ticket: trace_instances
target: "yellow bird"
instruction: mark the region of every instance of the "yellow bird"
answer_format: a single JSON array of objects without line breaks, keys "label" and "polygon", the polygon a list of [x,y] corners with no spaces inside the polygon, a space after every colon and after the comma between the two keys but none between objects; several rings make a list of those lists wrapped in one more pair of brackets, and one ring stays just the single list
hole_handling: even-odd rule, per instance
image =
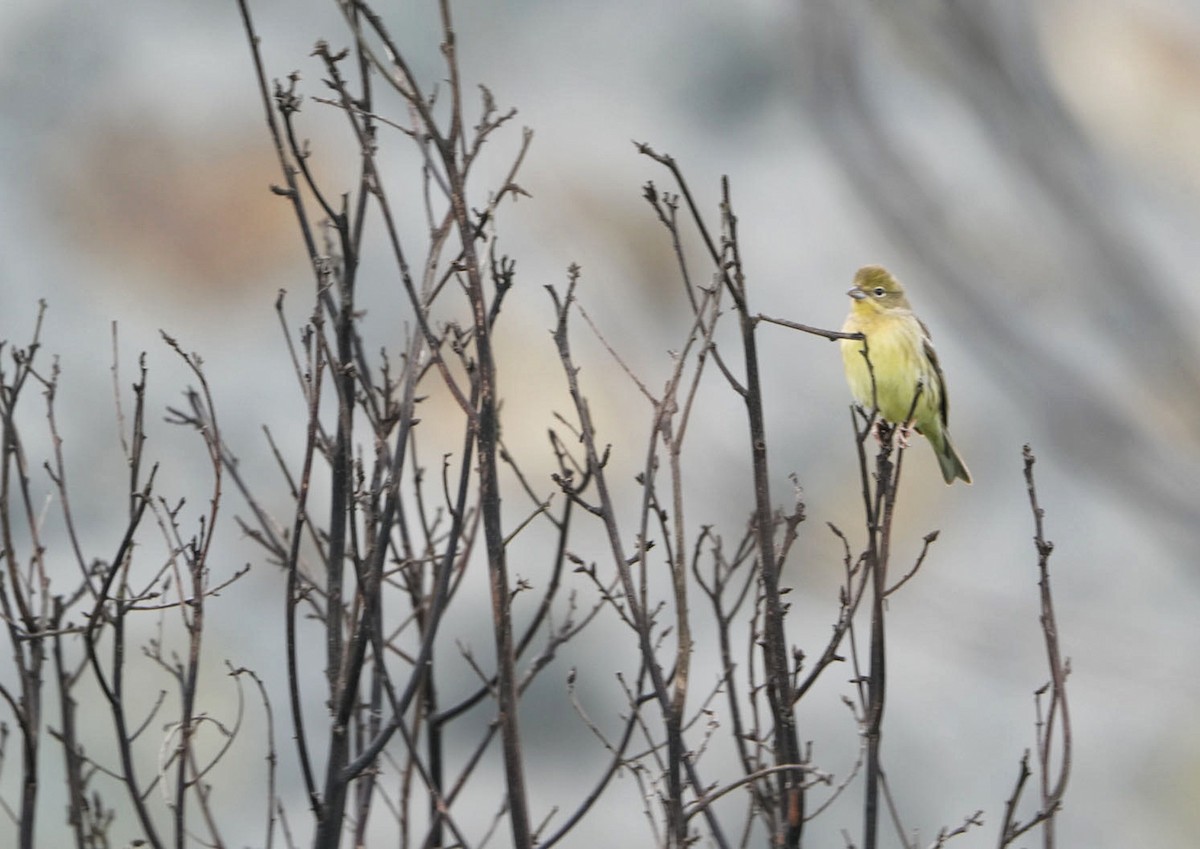
[{"label": "yellow bird", "polygon": [[858,340],[840,340],[847,380],[856,403],[868,410],[877,409],[883,420],[906,427],[911,426],[929,441],[936,455],[945,481],[948,485],[959,479],[971,484],[970,473],[954,448],[947,428],[948,401],[944,378],[927,328],[913,312],[900,282],[882,266],[865,266],[856,273],[853,287],[847,293],[852,299],[850,312],[842,329],[848,333],[862,333],[866,338],[866,349],[870,359],[870,370],[863,354],[864,343]]}]

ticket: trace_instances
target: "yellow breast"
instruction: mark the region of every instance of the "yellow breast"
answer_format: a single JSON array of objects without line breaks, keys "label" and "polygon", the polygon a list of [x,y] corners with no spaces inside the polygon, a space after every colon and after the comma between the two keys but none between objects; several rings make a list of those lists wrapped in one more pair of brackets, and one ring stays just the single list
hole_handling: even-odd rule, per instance
[{"label": "yellow breast", "polygon": [[909,420],[918,384],[922,385],[921,394],[911,420],[921,430],[938,423],[941,389],[935,371],[924,351],[924,334],[919,322],[908,310],[882,311],[873,304],[855,302],[843,328],[843,332],[860,332],[866,336],[866,348],[870,358],[870,369],[863,355],[863,343],[856,340],[841,340],[841,346],[847,379],[855,402],[869,410],[877,408],[881,416],[889,422],[900,423]]}]

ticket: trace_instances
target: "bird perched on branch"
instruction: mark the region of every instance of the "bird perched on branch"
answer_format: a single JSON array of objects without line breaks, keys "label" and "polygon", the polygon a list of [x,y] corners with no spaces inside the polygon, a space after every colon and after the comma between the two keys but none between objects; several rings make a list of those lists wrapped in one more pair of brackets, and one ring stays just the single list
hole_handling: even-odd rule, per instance
[{"label": "bird perched on branch", "polygon": [[925,437],[932,446],[947,485],[958,479],[971,483],[970,473],[954,448],[947,428],[948,402],[944,377],[927,329],[913,312],[901,283],[882,266],[865,266],[856,273],[853,287],[847,293],[852,299],[850,312],[843,327],[843,332],[864,334],[866,341],[846,339],[840,341],[847,380],[856,403],[867,410],[876,409],[881,418],[900,427],[902,441],[910,427]]}]

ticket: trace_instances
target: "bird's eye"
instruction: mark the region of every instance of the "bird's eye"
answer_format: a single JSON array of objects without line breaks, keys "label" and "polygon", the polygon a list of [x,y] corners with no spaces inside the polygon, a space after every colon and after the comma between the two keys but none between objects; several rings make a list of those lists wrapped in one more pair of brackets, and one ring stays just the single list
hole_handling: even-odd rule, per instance
[{"label": "bird's eye", "polygon": [[877,297],[881,297],[885,295],[886,291],[883,287],[875,287],[873,290],[873,294]]}]

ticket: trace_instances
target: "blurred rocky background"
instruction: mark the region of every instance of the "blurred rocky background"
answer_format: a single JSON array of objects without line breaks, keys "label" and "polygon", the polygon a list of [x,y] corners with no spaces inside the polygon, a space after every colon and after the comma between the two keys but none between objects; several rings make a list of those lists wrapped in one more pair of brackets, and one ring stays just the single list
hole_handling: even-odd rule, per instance
[{"label": "blurred rocky background", "polygon": [[[836,329],[854,269],[872,261],[890,266],[934,334],[952,393],[951,427],[976,484],[945,488],[925,445],[910,452],[894,557],[908,563],[931,528],[942,529],[920,576],[893,601],[886,764],[908,822],[927,839],[979,807],[994,826],[1033,734],[1033,690],[1046,680],[1038,625],[1032,528],[1021,475],[1020,446],[1033,443],[1047,523],[1075,730],[1073,778],[1058,833],[1063,846],[1192,846],[1200,829],[1200,674],[1200,284],[1200,7],[1182,0],[947,0],[886,4],[855,0],[672,4],[470,1],[455,4],[465,82],[482,82],[536,134],[520,183],[533,196],[510,210],[502,232],[519,263],[505,347],[506,438],[536,465],[550,409],[566,410],[562,387],[549,346],[550,306],[542,286],[563,281],[569,262],[583,265],[580,297],[610,340],[655,385],[687,323],[669,247],[640,195],[647,179],[669,188],[666,172],[634,151],[634,139],[676,156],[715,222],[720,175],[730,176],[753,298],[759,312]],[[80,512],[122,480],[109,369],[116,321],[122,385],[131,382],[137,352],[149,352],[153,438],[178,481],[205,471],[197,442],[159,422],[190,378],[157,337],[161,328],[203,356],[226,433],[251,471],[272,475],[261,425],[295,436],[304,420],[272,303],[287,288],[295,327],[308,315],[312,284],[289,208],[267,188],[279,179],[236,6],[213,2],[93,4],[8,0],[0,11],[0,339],[27,340],[40,298],[48,303],[44,346],[62,357],[61,419]],[[810,513],[787,577],[805,599],[795,636],[819,646],[831,623],[841,552],[824,523],[856,528],[858,484],[839,354],[826,341],[764,326],[761,335],[776,496],[785,501],[795,472]],[[720,521],[749,512],[742,412],[730,397],[727,417],[699,424],[692,522]],[[301,70],[306,93],[325,96],[311,46],[321,37],[340,47],[349,37],[332,3],[253,3],[270,76]],[[354,167],[335,111],[308,100],[302,116],[323,176],[351,187]],[[396,4],[386,12],[427,79],[440,73],[432,4]],[[255,667],[276,623],[261,615],[209,636],[212,655]],[[825,769],[846,768],[853,759],[853,731],[834,694],[824,706],[804,704],[801,730],[841,726],[846,753],[817,749]],[[365,277],[368,325],[383,346],[402,311],[394,279]],[[648,414],[616,370],[593,386],[612,395],[607,422],[644,424]],[[276,603],[277,577],[259,567],[226,604],[252,612]],[[813,845],[837,845],[858,818],[850,806],[817,822]],[[258,556],[230,524],[226,540],[232,566]],[[111,551],[103,510],[95,507],[87,537]],[[994,833],[981,828],[955,845],[991,846]],[[0,793],[13,790],[14,762],[0,776]],[[62,823],[43,813],[47,841]],[[603,822],[586,833],[608,846]],[[612,367],[597,350],[592,369]]]}]

